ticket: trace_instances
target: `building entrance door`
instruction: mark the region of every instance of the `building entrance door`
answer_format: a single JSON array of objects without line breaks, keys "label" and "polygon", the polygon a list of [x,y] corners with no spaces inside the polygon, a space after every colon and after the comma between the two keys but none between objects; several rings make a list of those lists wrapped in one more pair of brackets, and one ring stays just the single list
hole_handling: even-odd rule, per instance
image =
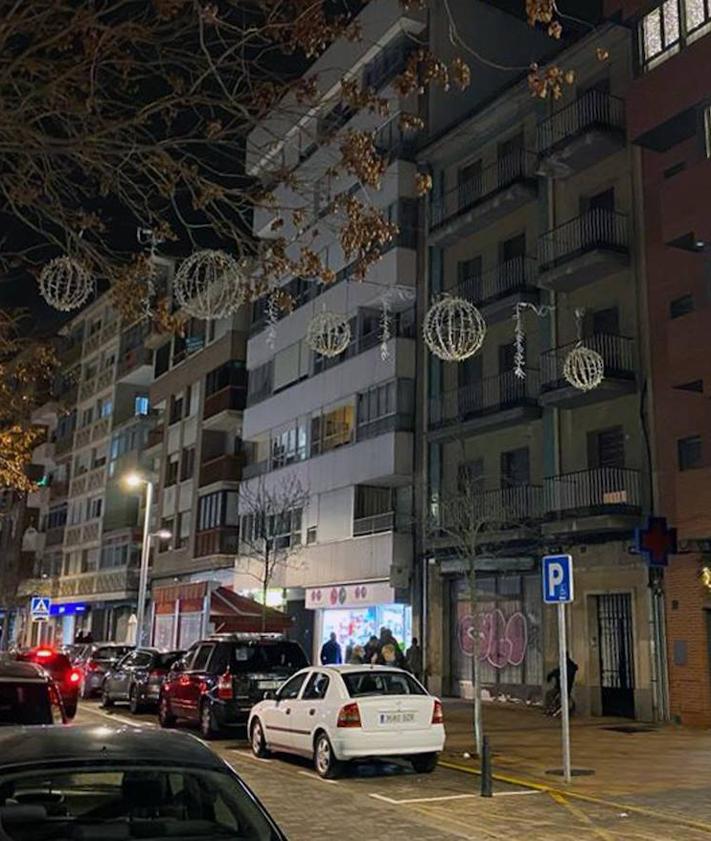
[{"label": "building entrance door", "polygon": [[598,596],[598,632],[600,659],[601,691],[602,714],[607,715],[634,718],[634,657],[631,596],[628,592]]}]

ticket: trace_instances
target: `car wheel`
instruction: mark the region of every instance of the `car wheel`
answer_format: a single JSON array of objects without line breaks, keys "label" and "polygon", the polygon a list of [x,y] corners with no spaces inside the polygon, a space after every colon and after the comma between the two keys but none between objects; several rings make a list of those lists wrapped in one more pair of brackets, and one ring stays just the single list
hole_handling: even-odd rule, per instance
[{"label": "car wheel", "polygon": [[315,741],[314,752],[314,764],[316,772],[323,778],[328,779],[334,779],[342,773],[343,765],[335,756],[332,746],[328,737],[325,733],[319,733]]},{"label": "car wheel", "polygon": [[410,760],[416,773],[432,773],[435,769],[437,765],[438,759],[437,753],[426,753],[412,756]]},{"label": "car wheel", "polygon": [[250,741],[253,753],[257,758],[264,758],[269,756],[270,752],[267,748],[262,723],[258,718],[254,720],[251,728]]},{"label": "car wheel", "polygon": [[175,725],[177,720],[176,716],[172,714],[169,701],[167,697],[161,695],[158,711],[158,717],[159,723],[162,728],[171,728]]},{"label": "car wheel", "polygon": [[109,709],[113,707],[114,703],[106,687],[104,687],[102,691],[101,702],[101,706],[105,709]]},{"label": "car wheel", "polygon": [[140,714],[143,710],[143,705],[140,703],[137,688],[134,684],[130,689],[129,694],[129,708],[131,713],[135,715]]},{"label": "car wheel", "polygon": [[219,730],[215,723],[211,706],[208,700],[202,703],[200,711],[200,731],[203,738],[209,740],[217,737],[220,735]]},{"label": "car wheel", "polygon": [[69,719],[73,719],[76,715],[77,711],[77,706],[78,706],[76,701],[65,705],[65,711],[66,715]]}]

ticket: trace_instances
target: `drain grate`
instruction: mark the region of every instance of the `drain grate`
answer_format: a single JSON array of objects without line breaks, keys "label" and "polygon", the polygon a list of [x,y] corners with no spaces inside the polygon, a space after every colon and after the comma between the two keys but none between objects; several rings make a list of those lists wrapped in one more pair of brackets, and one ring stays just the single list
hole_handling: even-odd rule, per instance
[{"label": "drain grate", "polygon": [[613,725],[600,728],[608,731],[628,734],[643,733],[656,732],[657,728],[644,725]]}]

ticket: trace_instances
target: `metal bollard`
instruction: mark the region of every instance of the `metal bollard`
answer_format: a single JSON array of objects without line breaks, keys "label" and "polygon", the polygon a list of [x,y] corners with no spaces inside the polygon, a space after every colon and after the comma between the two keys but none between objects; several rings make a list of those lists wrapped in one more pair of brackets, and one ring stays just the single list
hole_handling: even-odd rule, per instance
[{"label": "metal bollard", "polygon": [[492,784],[492,779],[491,756],[490,747],[488,737],[484,736],[482,742],[481,771],[481,797],[493,797]]}]

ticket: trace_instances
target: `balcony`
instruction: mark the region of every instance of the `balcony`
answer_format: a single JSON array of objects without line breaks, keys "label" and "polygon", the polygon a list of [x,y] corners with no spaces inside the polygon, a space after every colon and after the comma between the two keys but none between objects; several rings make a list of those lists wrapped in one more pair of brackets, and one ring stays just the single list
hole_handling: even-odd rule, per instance
[{"label": "balcony", "polygon": [[72,450],[74,445],[74,434],[73,432],[61,438],[57,438],[55,442],[55,456],[58,457],[64,455]]},{"label": "balcony", "polygon": [[162,423],[160,424],[162,425],[149,429],[147,437],[146,449],[151,449],[159,446],[162,444],[164,436],[164,427]]},{"label": "balcony", "polygon": [[125,352],[123,356],[119,359],[116,380],[136,385],[149,385],[153,378],[153,353],[150,349],[140,346]]},{"label": "balcony", "polygon": [[85,338],[84,342],[83,355],[87,356],[97,350],[101,346],[102,342],[101,332],[99,330]]},{"label": "balcony", "polygon": [[[544,501],[546,518],[549,522],[544,527],[544,534],[565,531],[579,531],[585,528],[595,532],[630,528],[628,520],[638,521],[642,508],[640,471],[623,468],[601,467],[549,477],[544,480]],[[578,521],[582,518],[593,518],[588,527],[583,527]]]},{"label": "balcony", "polygon": [[462,434],[489,431],[531,421],[541,416],[541,410],[538,404],[540,389],[539,371],[528,368],[526,379],[519,379],[511,370],[443,393],[440,397],[430,400],[429,415],[430,439],[444,438],[451,434],[451,425],[463,425]]},{"label": "balcony", "polygon": [[590,90],[569,105],[559,110],[538,125],[537,130],[537,145],[543,168],[546,173],[559,177],[581,171],[624,147],[625,143],[625,105],[623,100],[598,90]]},{"label": "balcony", "polygon": [[537,194],[536,165],[536,156],[526,151],[518,151],[502,158],[494,164],[484,169],[476,176],[459,184],[439,197],[433,198],[430,211],[430,241],[432,245],[446,246],[465,236],[484,228],[535,198]]},{"label": "balcony", "polygon": [[457,287],[457,294],[478,306],[482,311],[488,323],[495,323],[511,316],[511,309],[517,303],[522,302],[539,303],[540,293],[537,285],[538,270],[536,261],[527,257],[516,257],[502,263],[486,273],[461,280]]},{"label": "balcony", "polygon": [[236,422],[232,413],[244,410],[246,403],[246,383],[244,386],[236,385],[230,385],[210,395],[205,398],[203,413],[203,427],[213,429],[233,429]]},{"label": "balcony", "polygon": [[69,486],[67,482],[62,482],[56,481],[51,484],[49,496],[51,502],[52,501],[66,497],[68,493],[68,488]]},{"label": "balcony", "polygon": [[56,595],[60,597],[79,596],[107,596],[115,594],[132,594],[137,590],[138,582],[138,574],[137,570],[117,569],[113,570],[87,573],[76,576],[64,576],[59,579]]},{"label": "balcony", "polygon": [[58,355],[59,361],[62,368],[70,368],[81,359],[82,355],[83,344],[82,341],[78,341],[71,343],[67,343],[64,348],[61,349]]},{"label": "balcony", "polygon": [[95,422],[91,429],[91,441],[95,442],[104,438],[109,435],[111,423],[111,417],[104,417]]},{"label": "balcony", "polygon": [[97,377],[92,377],[85,380],[79,385],[78,394],[78,400],[81,402],[88,400],[92,397],[96,390]]},{"label": "balcony", "polygon": [[539,240],[539,286],[557,292],[568,292],[620,271],[629,264],[629,231],[628,218],[625,214],[603,209],[593,209],[542,235]]},{"label": "balcony", "polygon": [[598,387],[586,392],[580,390],[569,384],[562,374],[566,357],[577,346],[575,342],[544,352],[541,356],[541,389],[540,404],[545,407],[570,408],[613,399],[622,395],[633,393],[636,389],[635,358],[634,340],[628,337],[606,334],[597,334],[584,338],[583,345],[600,353],[603,358],[605,367],[604,379]]},{"label": "balcony", "polygon": [[221,481],[234,482],[239,482],[242,474],[242,467],[244,463],[244,454],[234,455],[225,454],[204,462],[200,465],[199,482],[200,487]]},{"label": "balcony", "polygon": [[65,526],[61,525],[46,529],[45,547],[58,546],[62,544],[64,540],[65,530]]},{"label": "balcony", "polygon": [[395,530],[395,513],[391,511],[384,513],[353,519],[353,536],[355,537],[376,534]]},{"label": "balcony", "polygon": [[197,533],[195,537],[195,557],[202,557],[210,555],[217,555],[224,554],[235,555],[238,553],[239,539],[239,531],[237,527],[228,527],[223,527]]}]

